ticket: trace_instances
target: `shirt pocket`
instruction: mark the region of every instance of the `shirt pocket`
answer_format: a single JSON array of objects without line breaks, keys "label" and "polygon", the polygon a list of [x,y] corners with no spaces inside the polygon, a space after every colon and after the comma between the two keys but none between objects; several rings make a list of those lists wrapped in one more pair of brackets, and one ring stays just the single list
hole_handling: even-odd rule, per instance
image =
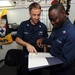
[{"label": "shirt pocket", "polygon": [[41,36],[43,35],[43,31],[39,31],[38,35]]},{"label": "shirt pocket", "polygon": [[25,31],[24,34],[24,39],[27,40],[31,39],[33,35],[32,33],[28,32]]},{"label": "shirt pocket", "polygon": [[65,41],[66,35],[62,34],[60,34],[56,39],[56,43],[58,47],[62,47],[63,46]]}]

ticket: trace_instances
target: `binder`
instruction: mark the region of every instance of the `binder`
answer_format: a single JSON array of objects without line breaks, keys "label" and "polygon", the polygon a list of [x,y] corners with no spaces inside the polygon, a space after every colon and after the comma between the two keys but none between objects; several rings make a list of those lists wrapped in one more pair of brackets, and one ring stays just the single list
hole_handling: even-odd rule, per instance
[{"label": "binder", "polygon": [[60,59],[51,55],[50,53],[38,52],[38,54],[33,53],[29,53],[28,60],[28,67],[29,71],[41,68],[43,68],[51,66],[58,65],[63,63]]}]

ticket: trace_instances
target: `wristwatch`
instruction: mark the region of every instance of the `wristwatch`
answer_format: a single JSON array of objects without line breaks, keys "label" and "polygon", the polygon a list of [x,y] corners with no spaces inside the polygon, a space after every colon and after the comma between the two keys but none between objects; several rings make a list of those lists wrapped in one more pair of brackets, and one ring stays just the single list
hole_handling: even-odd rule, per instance
[{"label": "wristwatch", "polygon": [[33,2],[41,3],[40,2],[42,1],[40,0],[33,0]]}]

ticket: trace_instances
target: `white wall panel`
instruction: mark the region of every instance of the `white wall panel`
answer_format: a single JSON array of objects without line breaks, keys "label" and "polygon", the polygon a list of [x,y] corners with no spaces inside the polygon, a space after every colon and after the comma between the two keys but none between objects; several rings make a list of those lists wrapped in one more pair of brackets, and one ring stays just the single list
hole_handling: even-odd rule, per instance
[{"label": "white wall panel", "polygon": [[8,18],[8,22],[11,23],[15,23],[19,24],[23,21],[29,19],[29,14],[28,9],[11,9],[13,10],[8,10],[8,16],[7,14]]},{"label": "white wall panel", "polygon": [[[24,8],[19,8],[11,9],[7,9],[8,13],[7,14],[8,18],[8,22],[11,23],[15,23],[19,24],[23,21],[29,19],[29,13],[28,8],[26,8],[22,7]],[[75,11],[75,0],[71,0],[71,6],[69,14],[69,17],[72,23],[73,23],[74,19],[75,21],[75,15],[74,17]],[[45,7],[44,9],[46,9]],[[0,11],[1,13],[1,9]],[[48,8],[48,7],[47,6],[47,8]]]}]

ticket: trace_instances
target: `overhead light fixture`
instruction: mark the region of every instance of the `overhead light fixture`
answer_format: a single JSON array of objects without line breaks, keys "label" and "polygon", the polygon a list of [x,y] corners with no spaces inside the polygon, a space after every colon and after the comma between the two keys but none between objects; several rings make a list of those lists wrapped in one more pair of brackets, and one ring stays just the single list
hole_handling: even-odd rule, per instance
[{"label": "overhead light fixture", "polygon": [[0,7],[4,7],[15,6],[14,2],[11,0],[0,0]]}]

